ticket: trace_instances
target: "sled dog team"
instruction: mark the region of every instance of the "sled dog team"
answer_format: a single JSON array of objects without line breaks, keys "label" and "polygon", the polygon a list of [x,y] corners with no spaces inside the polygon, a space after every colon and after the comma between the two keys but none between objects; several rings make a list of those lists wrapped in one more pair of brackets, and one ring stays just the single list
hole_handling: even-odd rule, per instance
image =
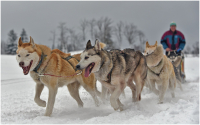
[{"label": "sled dog team", "polygon": [[[23,71],[24,75],[27,75],[30,71],[30,75],[36,83],[35,94],[34,100],[39,106],[46,107],[45,116],[50,116],[52,113],[58,88],[58,87],[67,86],[70,94],[77,102],[79,107],[83,107],[83,103],[79,95],[79,89],[81,85],[92,97],[97,107],[99,103],[97,96],[101,98],[102,101],[105,101],[106,94],[110,92],[110,103],[114,110],[123,110],[123,104],[120,102],[119,97],[123,92],[127,85],[132,91],[132,101],[136,102],[141,100],[141,94],[144,84],[157,95],[159,96],[159,103],[163,103],[164,96],[168,87],[170,89],[172,97],[176,97],[174,92],[177,82],[182,90],[180,79],[176,72],[176,66],[180,60],[178,59],[174,59],[172,64],[168,58],[163,53],[163,49],[162,45],[157,45],[157,41],[154,46],[146,42],[146,47],[143,55],[140,51],[136,51],[133,49],[127,49],[121,50],[115,49],[108,51],[104,50],[105,44],[96,40],[94,46],[92,46],[90,40],[88,41],[85,49],[82,53],[73,55],[73,56],[69,53],[64,53],[57,49],[52,50],[48,47],[44,45],[35,44],[34,40],[30,37],[30,43],[24,43],[19,37],[16,59]],[[40,96],[43,90],[45,85],[49,90],[48,102],[40,99]],[[99,92],[96,87],[96,83],[97,79],[102,85],[102,92]],[[156,87],[155,82],[157,84],[158,90]]]}]

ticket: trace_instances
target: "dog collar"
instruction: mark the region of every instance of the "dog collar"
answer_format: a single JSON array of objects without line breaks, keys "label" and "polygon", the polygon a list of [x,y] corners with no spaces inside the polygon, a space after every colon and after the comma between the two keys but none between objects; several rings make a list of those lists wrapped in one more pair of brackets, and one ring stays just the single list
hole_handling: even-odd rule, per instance
[{"label": "dog collar", "polygon": [[35,73],[39,73],[37,71],[40,67],[43,61],[44,60],[45,60],[47,55],[44,55],[43,51],[41,57],[41,58],[38,64],[33,70]]}]

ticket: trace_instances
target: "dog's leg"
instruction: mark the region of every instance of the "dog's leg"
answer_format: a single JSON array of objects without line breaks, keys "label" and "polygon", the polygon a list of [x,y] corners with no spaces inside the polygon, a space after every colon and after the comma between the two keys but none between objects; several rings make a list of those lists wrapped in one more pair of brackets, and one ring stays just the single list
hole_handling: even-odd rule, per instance
[{"label": "dog's leg", "polygon": [[133,80],[129,80],[127,83],[127,86],[131,88],[130,89],[132,90],[132,101],[135,102],[136,102],[136,88],[132,81]]},{"label": "dog's leg", "polygon": [[152,91],[157,95],[159,95],[159,91],[156,89],[155,84],[155,80],[149,80],[151,87]]},{"label": "dog's leg", "polygon": [[91,87],[87,86],[87,84],[82,81],[84,80],[79,80],[79,84],[80,82],[81,84],[86,91],[89,92],[92,97],[94,101],[96,106],[99,106],[99,99],[98,101],[97,96],[95,90],[94,91],[95,88],[92,89]]},{"label": "dog's leg", "polygon": [[125,99],[126,97],[126,95],[124,89],[122,92],[122,95]]},{"label": "dog's leg", "polygon": [[169,90],[170,88],[172,98],[176,97],[175,96],[174,90],[174,88],[175,90],[174,85],[172,81],[169,81]]},{"label": "dog's leg", "polygon": [[35,91],[36,89],[35,93],[35,97],[34,100],[38,106],[45,107],[46,107],[46,102],[40,99],[40,96],[43,90],[44,86],[41,82],[37,82],[36,85]]},{"label": "dog's leg", "polygon": [[141,92],[143,88],[144,82],[143,78],[142,80],[140,76],[134,76],[134,80],[136,84],[136,101],[140,101],[141,99]]},{"label": "dog's leg", "polygon": [[119,105],[120,106],[124,106],[119,99],[118,97],[117,101]]},{"label": "dog's leg", "polygon": [[180,90],[183,91],[182,85],[180,81],[177,80],[176,84],[177,83],[178,83],[180,87]]},{"label": "dog's leg", "polygon": [[115,88],[115,89],[111,95],[110,100],[111,105],[114,109],[115,110],[121,109],[120,110],[121,112],[123,109],[119,104],[122,102],[118,101],[119,97],[124,89],[126,85],[125,82],[126,81],[121,81],[120,84],[118,84]]},{"label": "dog's leg", "polygon": [[98,90],[96,85],[98,84],[96,82],[95,85],[95,91],[97,96],[100,97],[101,97],[101,92],[99,91]]},{"label": "dog's leg", "polygon": [[169,79],[165,79],[164,78],[163,83],[159,84],[161,85],[159,89],[159,104],[162,104],[163,102],[164,96],[169,84]]},{"label": "dog's leg", "polygon": [[52,113],[55,101],[55,99],[57,92],[58,87],[57,86],[57,82],[56,84],[57,79],[52,79],[54,80],[49,80],[51,81],[48,87],[49,91],[49,94],[47,106],[45,114],[45,116],[50,116]]},{"label": "dog's leg", "polygon": [[105,102],[108,89],[102,85],[102,88],[101,99],[103,102],[104,104]]},{"label": "dog's leg", "polygon": [[67,86],[71,96],[77,101],[78,105],[78,107],[83,107],[83,103],[81,99],[80,100],[79,90],[80,84],[77,82],[73,82],[75,83],[72,83],[68,85]]},{"label": "dog's leg", "polygon": [[106,92],[106,99],[109,100],[111,93],[109,89],[107,89]]},{"label": "dog's leg", "polygon": [[173,76],[169,79],[169,90],[170,88],[172,98],[176,97],[175,96],[175,92],[174,94],[176,84],[177,80],[176,82],[176,78],[177,77]]}]

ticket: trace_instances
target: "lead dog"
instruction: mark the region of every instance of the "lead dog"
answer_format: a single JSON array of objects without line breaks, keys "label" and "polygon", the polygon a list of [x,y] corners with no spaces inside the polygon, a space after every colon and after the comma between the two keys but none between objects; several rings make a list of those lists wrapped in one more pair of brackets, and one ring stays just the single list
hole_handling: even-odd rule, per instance
[{"label": "lead dog", "polygon": [[[86,48],[81,55],[81,60],[76,67],[78,68],[76,69],[85,69],[86,73],[85,72],[85,77],[87,77],[92,73],[94,73],[96,78],[103,86],[109,90],[111,94],[110,101],[111,105],[114,109],[115,110],[123,110],[123,104],[120,102],[119,97],[122,92],[127,85],[131,88],[133,96],[133,100],[139,101],[142,97],[140,95],[146,78],[147,68],[146,62],[145,59],[142,54],[135,54],[136,56],[135,58],[133,57],[129,54],[125,54],[126,58],[123,54],[116,52],[109,52],[103,49],[102,50],[102,46],[106,46],[102,43],[101,43],[97,40],[96,39],[95,46],[92,46],[90,41],[87,42]],[[137,96],[135,96],[135,92],[134,88],[133,79],[136,83],[136,88]]]},{"label": "lead dog", "polygon": [[[75,67],[78,63],[77,59],[80,59],[80,54],[74,55],[75,58],[69,59],[67,62],[65,59],[61,58],[60,54],[62,54],[62,52],[58,50],[51,51],[51,49],[46,46],[42,45],[35,44],[32,38],[30,36],[30,42],[28,43],[23,43],[20,36],[18,43],[18,46],[16,58],[19,65],[23,70],[24,75],[28,75],[29,71],[32,78],[36,83],[36,89],[35,96],[34,100],[38,105],[46,108],[45,116],[50,116],[52,113],[54,105],[55,99],[57,93],[58,87],[61,87],[67,85],[69,91],[71,95],[77,102],[79,107],[83,107],[83,103],[80,98],[78,89],[79,89],[80,84],[81,85],[90,93],[94,100],[96,105],[98,105],[98,101],[96,95],[95,88],[96,80],[94,76],[94,74],[92,74],[87,78],[84,77],[85,71],[86,70],[82,70],[82,74],[78,75],[79,72],[75,70]],[[48,99],[47,108],[46,106],[46,102],[40,99],[40,96],[44,87],[46,85],[49,90],[49,95]],[[66,55],[70,56],[70,53]]]}]

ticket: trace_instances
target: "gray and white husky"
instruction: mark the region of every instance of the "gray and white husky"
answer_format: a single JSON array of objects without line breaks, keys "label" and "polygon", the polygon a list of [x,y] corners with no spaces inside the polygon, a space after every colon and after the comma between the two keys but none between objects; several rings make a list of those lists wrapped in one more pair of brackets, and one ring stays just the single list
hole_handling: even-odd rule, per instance
[{"label": "gray and white husky", "polygon": [[[134,51],[133,49],[127,50],[122,51],[118,50],[107,51],[102,48],[106,45],[102,43],[100,43],[97,39],[94,46],[92,46],[90,41],[87,42],[86,48],[81,55],[81,59],[80,61],[76,67],[78,69],[85,69],[85,77],[87,77],[92,73],[94,73],[96,78],[104,87],[108,89],[111,94],[110,100],[111,106],[115,109],[113,110],[118,110],[118,108],[121,112],[123,109],[123,104],[120,102],[119,97],[120,95],[123,91],[126,86],[128,86],[131,88],[133,97],[133,101],[140,101],[141,99],[141,92],[143,88],[147,75],[147,66],[146,61],[143,55],[138,51]],[[133,80],[134,81],[136,85],[133,84]],[[103,90],[102,93],[104,93]]]}]

